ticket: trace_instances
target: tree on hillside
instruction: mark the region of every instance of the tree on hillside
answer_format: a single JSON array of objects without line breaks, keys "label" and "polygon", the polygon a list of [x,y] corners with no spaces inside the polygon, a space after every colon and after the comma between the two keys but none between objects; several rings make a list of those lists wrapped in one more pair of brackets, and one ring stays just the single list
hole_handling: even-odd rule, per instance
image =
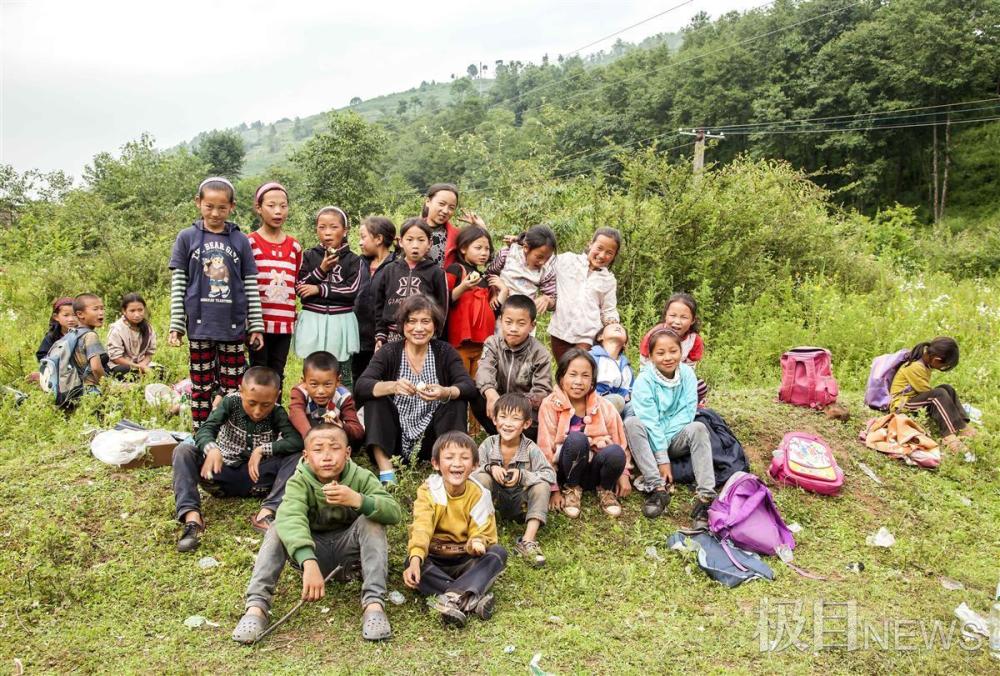
[{"label": "tree on hillside", "polygon": [[302,173],[306,200],[313,205],[326,204],[338,204],[350,214],[365,214],[377,210],[380,204],[381,180],[380,168],[387,144],[387,135],[377,126],[367,122],[355,112],[338,113],[330,113],[327,131],[315,135],[289,159]]},{"label": "tree on hillside", "polygon": [[349,105],[351,106],[355,106],[361,104],[363,101],[361,97],[355,96],[350,100]]},{"label": "tree on hillside", "polygon": [[474,64],[470,64],[467,68],[467,73],[470,78],[476,78],[479,72],[477,66]]},{"label": "tree on hillside", "polygon": [[246,152],[242,137],[234,131],[217,131],[208,132],[193,151],[196,156],[208,164],[210,173],[223,176],[233,180],[239,177],[243,164]]}]

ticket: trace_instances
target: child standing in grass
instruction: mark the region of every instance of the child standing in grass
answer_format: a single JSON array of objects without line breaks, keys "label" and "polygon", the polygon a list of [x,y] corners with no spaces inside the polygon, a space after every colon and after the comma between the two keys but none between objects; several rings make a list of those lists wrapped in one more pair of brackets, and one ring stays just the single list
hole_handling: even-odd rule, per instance
[{"label": "child standing in grass", "polygon": [[333,354],[341,366],[341,378],[348,387],[353,383],[349,360],[360,348],[358,320],[354,312],[355,300],[360,291],[363,275],[361,258],[350,250],[347,240],[349,221],[347,214],[337,206],[325,206],[316,213],[316,231],[320,244],[306,251],[298,276],[297,291],[303,305],[295,330],[295,349],[298,356],[304,359],[313,352],[324,351]]},{"label": "child standing in grass", "polygon": [[375,306],[375,290],[379,279],[397,256],[392,250],[396,239],[396,228],[390,219],[379,216],[370,216],[363,221],[359,229],[359,244],[361,253],[363,277],[361,290],[355,301],[355,311],[359,326],[360,351],[352,357],[352,369],[355,379],[360,377],[372,359],[375,347],[376,319],[380,311]]},{"label": "child standing in grass", "polygon": [[553,260],[557,246],[555,234],[547,225],[535,225],[520,235],[506,247],[502,248],[487,268],[487,274],[498,276],[503,286],[498,296],[494,301],[498,308],[510,296],[520,294],[528,297],[534,301],[538,315],[554,307],[557,299],[557,283]]},{"label": "child standing in grass", "polygon": [[216,394],[231,394],[238,390],[245,367],[244,342],[249,332],[249,347],[254,350],[262,348],[264,327],[257,283],[257,269],[249,241],[236,224],[226,220],[235,207],[235,190],[227,178],[211,177],[199,185],[196,201],[201,217],[177,236],[168,266],[172,270],[170,334],[167,343],[178,348],[186,331],[190,344],[191,412],[195,431],[208,419]]},{"label": "child standing in grass", "polygon": [[[640,344],[640,366],[645,364],[649,358],[649,338],[656,329],[668,328],[672,330],[681,338],[683,362],[694,370],[704,355],[704,342],[700,334],[700,323],[697,312],[697,304],[694,298],[689,294],[681,292],[671,295],[664,307],[662,322],[649,331],[643,338]],[[703,402],[708,392],[708,385],[702,380],[698,380],[698,401]]]},{"label": "child standing in grass", "polygon": [[391,637],[391,629],[384,609],[388,563],[388,548],[385,527],[400,522],[400,506],[371,472],[353,463],[346,434],[341,427],[322,424],[310,430],[305,439],[305,451],[288,483],[274,525],[265,536],[256,560],[246,594],[246,612],[233,632],[233,640],[251,644],[267,629],[274,590],[287,558],[302,569],[302,601],[317,601],[325,595],[325,577],[338,566],[360,565],[362,578],[362,635],[365,640],[383,640]]},{"label": "child standing in grass", "polygon": [[890,384],[890,410],[897,412],[925,411],[938,426],[943,436],[942,443],[952,451],[965,450],[960,437],[973,437],[976,432],[969,424],[969,418],[954,388],[946,383],[931,388],[930,382],[932,370],[949,371],[959,364],[959,347],[954,339],[942,336],[916,345],[907,359],[897,370]]},{"label": "child standing in grass", "polygon": [[407,550],[407,565],[403,575],[404,583],[424,595],[436,597],[435,610],[440,613],[443,624],[464,627],[471,613],[486,621],[493,615],[494,598],[489,589],[506,565],[507,551],[498,544],[493,504],[489,491],[471,476],[476,466],[477,447],[473,439],[463,432],[448,432],[437,438],[432,451],[432,463],[435,471],[419,488],[413,506],[413,518]]},{"label": "child standing in grass", "polygon": [[279,381],[276,372],[266,367],[251,367],[244,376],[239,391],[227,396],[195,434],[194,443],[183,443],[174,448],[172,460],[176,519],[184,526],[176,547],[179,552],[192,551],[198,547],[200,534],[205,528],[198,486],[200,482],[216,497],[266,497],[251,523],[256,530],[267,531],[282,497],[285,483],[294,471],[303,447],[302,438],[291,423],[283,408],[278,405]]},{"label": "child standing in grass", "polygon": [[670,328],[659,328],[649,336],[650,361],[642,368],[633,390],[634,417],[628,419],[625,424],[633,454],[649,492],[643,508],[644,515],[651,519],[661,515],[669,503],[670,495],[665,486],[673,482],[670,460],[690,455],[696,483],[696,493],[691,512],[692,528],[698,530],[707,528],[708,509],[717,494],[710,433],[703,423],[694,419],[697,407],[697,382],[693,370],[683,362],[682,338]]},{"label": "child standing in grass", "polygon": [[277,372],[282,383],[296,318],[296,299],[295,284],[302,261],[302,247],[295,238],[285,233],[282,228],[288,216],[289,204],[287,190],[278,182],[269,182],[260,186],[255,193],[254,208],[261,220],[261,227],[248,235],[258,271],[258,281],[264,326],[263,348],[250,352],[250,366],[267,366]]},{"label": "child standing in grass", "polygon": [[119,377],[131,374],[146,374],[154,365],[152,359],[157,347],[155,331],[148,321],[146,301],[137,293],[129,293],[122,297],[121,306],[122,317],[112,325],[107,336],[107,354],[111,364],[110,373]]},{"label": "child standing in grass", "polygon": [[494,332],[495,320],[490,301],[491,294],[495,295],[500,283],[495,276],[490,278],[482,271],[493,255],[493,245],[489,234],[483,227],[470,226],[461,231],[456,240],[459,261],[447,268],[446,273],[451,303],[447,326],[449,343],[455,347],[470,375],[474,378],[483,349],[483,344]]},{"label": "child standing in grass", "polygon": [[588,351],[573,347],[566,351],[558,362],[555,389],[542,403],[539,413],[539,427],[538,444],[548,459],[557,469],[558,483],[562,490],[551,494],[550,509],[561,509],[568,518],[579,517],[583,490],[596,490],[601,508],[608,516],[619,517],[622,511],[618,498],[625,498],[631,491],[627,467],[629,463],[626,438],[621,418],[611,403],[596,394],[596,363]]},{"label": "child standing in grass", "polygon": [[304,360],[302,381],[292,389],[289,406],[289,419],[304,438],[311,428],[321,424],[332,424],[344,429],[352,445],[360,444],[364,440],[365,430],[359,420],[351,391],[339,384],[339,364],[332,354],[325,352],[317,352],[310,355]]},{"label": "child standing in grass", "polygon": [[554,358],[559,361],[563,353],[574,346],[584,350],[589,350],[598,331],[606,324],[620,321],[617,309],[617,281],[610,269],[621,247],[621,236],[618,230],[608,227],[597,228],[585,253],[564,252],[555,257],[558,301],[548,329]]},{"label": "child standing in grass", "polygon": [[498,434],[489,437],[479,446],[479,470],[474,476],[492,495],[501,518],[526,523],[524,534],[515,544],[515,551],[531,565],[538,567],[545,565],[545,558],[537,539],[538,529],[545,524],[551,492],[557,489],[556,473],[538,446],[524,435],[532,423],[532,407],[526,396],[509,392],[498,399],[492,412]]}]

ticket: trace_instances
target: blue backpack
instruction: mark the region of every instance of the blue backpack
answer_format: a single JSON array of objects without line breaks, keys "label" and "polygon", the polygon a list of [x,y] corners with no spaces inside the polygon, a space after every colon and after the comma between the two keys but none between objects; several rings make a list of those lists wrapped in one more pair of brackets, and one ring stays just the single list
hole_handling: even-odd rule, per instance
[{"label": "blue backpack", "polygon": [[730,541],[722,542],[709,532],[702,532],[686,535],[680,532],[676,532],[668,538],[667,543],[671,548],[678,544],[686,548],[686,538],[692,539],[698,548],[697,559],[699,567],[711,578],[731,588],[737,587],[744,582],[759,579],[774,581],[774,571],[755,553],[740,549]]},{"label": "blue backpack", "polygon": [[40,362],[40,374],[39,383],[43,391],[53,395],[56,405],[62,406],[82,389],[84,372],[77,367],[73,359],[74,352],[83,336],[92,331],[90,327],[82,327],[70,331],[63,337],[53,344],[46,356]]}]

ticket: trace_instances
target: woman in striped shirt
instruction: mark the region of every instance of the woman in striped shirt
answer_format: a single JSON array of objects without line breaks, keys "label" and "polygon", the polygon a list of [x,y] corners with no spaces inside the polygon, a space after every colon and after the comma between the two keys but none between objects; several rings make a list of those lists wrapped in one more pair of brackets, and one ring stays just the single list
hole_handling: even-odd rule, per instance
[{"label": "woman in striped shirt", "polygon": [[260,228],[248,236],[258,270],[258,282],[264,322],[264,345],[259,351],[250,350],[250,366],[268,366],[277,372],[282,383],[296,317],[296,280],[302,261],[302,247],[296,239],[284,232],[282,228],[288,217],[289,203],[286,189],[278,182],[269,182],[260,186],[255,193],[255,209],[261,220]]}]

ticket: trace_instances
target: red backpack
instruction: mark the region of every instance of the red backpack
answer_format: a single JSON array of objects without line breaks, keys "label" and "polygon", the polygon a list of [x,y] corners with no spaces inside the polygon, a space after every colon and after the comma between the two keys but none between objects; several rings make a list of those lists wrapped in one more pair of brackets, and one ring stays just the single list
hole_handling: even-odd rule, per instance
[{"label": "red backpack", "polygon": [[778,449],[774,451],[769,473],[778,483],[795,486],[823,495],[836,495],[843,485],[844,477],[829,447],[820,436],[802,432],[788,432],[784,437]]},{"label": "red backpack", "polygon": [[832,355],[828,349],[814,347],[797,347],[783,354],[781,358],[782,381],[779,391],[779,401],[795,405],[821,408],[836,401],[839,391],[839,386],[831,371]]}]

